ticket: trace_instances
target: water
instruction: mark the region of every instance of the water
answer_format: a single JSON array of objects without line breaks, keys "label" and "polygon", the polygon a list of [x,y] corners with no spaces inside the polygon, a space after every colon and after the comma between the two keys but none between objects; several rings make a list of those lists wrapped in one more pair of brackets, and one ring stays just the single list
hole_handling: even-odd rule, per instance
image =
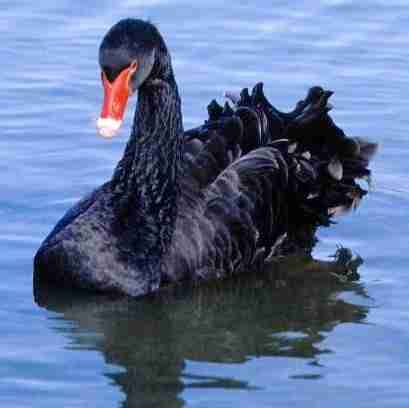
[{"label": "water", "polygon": [[[0,404],[5,407],[211,407],[319,407],[406,407],[409,399],[409,305],[408,252],[409,170],[407,130],[409,126],[409,65],[407,28],[409,16],[406,0],[338,0],[287,2],[240,1],[224,6],[219,1],[209,0],[193,7],[190,0],[130,0],[75,2],[62,0],[40,2],[3,0],[0,17],[2,67],[0,78],[1,121],[0,156],[1,217],[0,242],[2,279],[0,283]],[[375,189],[355,214],[343,219],[335,228],[322,230],[315,255],[323,258],[334,252],[338,242],[350,247],[364,258],[361,281],[353,286],[305,284],[299,287],[278,288],[255,278],[180,292],[161,300],[127,301],[42,292],[34,302],[32,284],[32,256],[38,245],[66,209],[88,191],[108,178],[123,149],[129,127],[130,111],[121,136],[109,143],[95,136],[94,123],[103,100],[97,63],[97,50],[101,37],[114,22],[125,16],[145,17],[158,24],[170,47],[181,92],[186,127],[196,125],[205,118],[205,107],[212,97],[263,80],[270,100],[283,110],[291,107],[311,85],[319,84],[334,90],[334,118],[351,136],[367,136],[381,142],[381,151],[373,164]]]}]

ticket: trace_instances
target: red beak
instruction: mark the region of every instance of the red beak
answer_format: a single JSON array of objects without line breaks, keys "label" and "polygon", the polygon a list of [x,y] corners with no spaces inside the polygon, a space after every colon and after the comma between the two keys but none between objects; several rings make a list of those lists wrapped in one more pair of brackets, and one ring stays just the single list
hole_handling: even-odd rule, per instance
[{"label": "red beak", "polygon": [[131,76],[134,74],[137,69],[137,63],[133,62],[128,68],[124,69],[111,84],[107,78],[106,74],[102,71],[102,80],[104,91],[104,98],[103,105],[100,117],[97,122],[98,132],[104,137],[110,138],[116,134],[122,123],[128,99],[131,93],[132,93],[129,85]]}]

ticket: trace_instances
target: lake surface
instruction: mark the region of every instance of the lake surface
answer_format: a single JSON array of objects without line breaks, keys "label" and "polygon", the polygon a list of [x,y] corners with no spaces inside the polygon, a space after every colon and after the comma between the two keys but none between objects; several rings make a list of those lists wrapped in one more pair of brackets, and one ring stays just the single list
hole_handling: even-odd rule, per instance
[{"label": "lake surface", "polygon": [[[409,10],[407,0],[337,0],[288,2],[238,1],[224,5],[220,1],[150,0],[87,1],[3,1],[0,14],[2,68],[0,78],[1,123],[0,154],[0,261],[2,276],[0,283],[0,406],[5,407],[255,407],[407,407],[409,399],[409,220],[409,71],[408,36]],[[372,165],[376,187],[355,213],[341,219],[336,227],[320,231],[315,257],[327,258],[340,242],[358,252],[366,263],[360,268],[361,280],[354,284],[306,284],[282,288],[251,278],[177,293],[164,299],[136,301],[42,292],[34,299],[32,283],[32,257],[39,244],[66,209],[87,192],[109,178],[128,138],[130,109],[120,137],[108,142],[96,137],[94,125],[103,100],[97,58],[98,45],[106,30],[120,18],[131,16],[149,18],[160,27],[170,47],[181,92],[186,129],[205,120],[207,103],[227,90],[236,90],[263,80],[269,98],[278,108],[289,109],[316,83],[335,91],[333,116],[350,136],[366,136],[381,142],[381,151]]]}]

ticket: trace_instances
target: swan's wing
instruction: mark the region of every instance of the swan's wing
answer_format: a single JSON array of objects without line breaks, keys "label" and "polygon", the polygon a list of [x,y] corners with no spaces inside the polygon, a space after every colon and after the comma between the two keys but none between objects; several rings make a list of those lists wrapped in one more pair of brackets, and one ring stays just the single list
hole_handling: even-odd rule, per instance
[{"label": "swan's wing", "polygon": [[[340,214],[356,207],[366,192],[356,181],[363,178],[370,182],[369,162],[377,151],[377,144],[361,138],[353,138],[346,136],[342,129],[337,126],[328,113],[333,107],[327,102],[333,93],[317,86],[311,88],[304,99],[299,101],[291,112],[283,113],[273,106],[264,95],[263,86],[260,82],[255,86],[250,94],[247,89],[242,90],[240,99],[237,103],[238,108],[234,111],[226,105],[224,109],[214,101],[208,106],[209,118],[206,124],[192,132],[190,139],[193,141],[202,135],[202,140],[211,139],[206,131],[209,127],[220,129],[227,118],[237,116],[243,121],[243,134],[240,140],[230,138],[238,143],[242,154],[256,148],[270,144],[280,148],[290,169],[293,169],[290,181],[294,191],[300,191],[299,184],[305,184],[305,174],[314,173],[315,179],[307,189],[309,198],[303,205],[305,219],[319,217],[320,224],[329,225],[329,215]],[[207,142],[200,151],[212,157],[212,149],[206,148],[211,145]],[[208,168],[211,160],[202,161],[199,167]],[[254,114],[259,119],[254,122]],[[216,169],[223,171],[222,165]]]},{"label": "swan's wing", "polygon": [[[179,203],[180,209],[172,247],[169,254],[165,273],[170,280],[179,280],[187,277],[208,278],[237,272],[254,263],[257,254],[268,251],[280,236],[284,233],[287,218],[283,204],[288,182],[288,167],[281,154],[276,148],[269,146],[262,147],[261,122],[255,112],[249,108],[240,108],[236,114],[213,123],[213,128],[203,130],[200,139],[203,144],[198,152],[185,165],[185,173],[181,185],[182,195]],[[283,144],[287,149],[288,144],[285,140]],[[246,155],[242,151],[250,150]]]},{"label": "swan's wing", "polygon": [[[186,161],[184,182],[182,186],[181,212],[175,234],[175,248],[171,249],[172,263],[168,275],[168,279],[180,279],[186,277],[207,278],[215,275],[220,276],[246,269],[260,259],[264,259],[282,236],[288,236],[281,248],[305,247],[310,250],[315,241],[314,234],[319,225],[330,225],[332,216],[356,207],[360,200],[366,193],[355,179],[369,176],[368,163],[376,148],[375,144],[356,138],[348,138],[334,123],[327,113],[331,107],[326,103],[331,93],[315,86],[291,113],[282,113],[273,107],[262,94],[262,87],[257,86],[250,97],[249,92],[243,91],[238,110],[218,109],[214,105],[209,113],[209,121],[201,127],[187,133],[188,144],[196,140],[196,151],[190,150],[190,160]],[[254,122],[241,118],[239,109],[247,109],[246,115],[258,118]]]},{"label": "swan's wing", "polygon": [[191,196],[180,203],[181,209],[177,222],[173,244],[167,258],[165,274],[169,280],[179,280],[185,278],[207,279],[237,273],[254,263],[258,251],[264,245],[270,247],[284,230],[286,215],[282,213],[285,193],[288,184],[287,167],[280,153],[273,146],[256,149],[234,161],[229,165],[211,182],[206,187],[201,189],[199,196]]},{"label": "swan's wing", "polygon": [[[205,217],[211,220],[219,237],[214,249],[220,255],[215,259],[215,269],[222,268],[230,272],[236,272],[249,267],[253,264],[258,250],[268,252],[280,236],[286,232],[288,215],[285,204],[288,184],[288,167],[280,152],[272,147],[264,147],[253,150],[230,165],[208,188],[205,195],[206,204]],[[216,263],[218,258],[220,265]]]}]

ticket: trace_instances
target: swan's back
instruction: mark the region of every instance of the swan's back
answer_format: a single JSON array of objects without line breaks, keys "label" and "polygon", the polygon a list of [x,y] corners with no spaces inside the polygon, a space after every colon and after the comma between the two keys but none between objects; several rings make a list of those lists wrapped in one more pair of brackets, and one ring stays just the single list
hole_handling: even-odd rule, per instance
[{"label": "swan's back", "polygon": [[315,233],[318,226],[329,226],[333,216],[355,207],[366,193],[354,180],[370,176],[368,164],[377,146],[361,139],[352,139],[345,136],[328,115],[329,108],[327,101],[331,93],[316,87],[311,89],[306,99],[299,102],[293,112],[281,113],[268,102],[262,91],[262,86],[256,85],[251,96],[244,90],[234,110],[228,104],[223,108],[213,101],[209,106],[209,119],[203,126],[186,132],[185,160],[178,219],[171,248],[165,259],[163,272],[167,280],[202,279],[228,276],[261,267],[267,259],[279,253],[298,251],[310,252],[315,242]]}]

